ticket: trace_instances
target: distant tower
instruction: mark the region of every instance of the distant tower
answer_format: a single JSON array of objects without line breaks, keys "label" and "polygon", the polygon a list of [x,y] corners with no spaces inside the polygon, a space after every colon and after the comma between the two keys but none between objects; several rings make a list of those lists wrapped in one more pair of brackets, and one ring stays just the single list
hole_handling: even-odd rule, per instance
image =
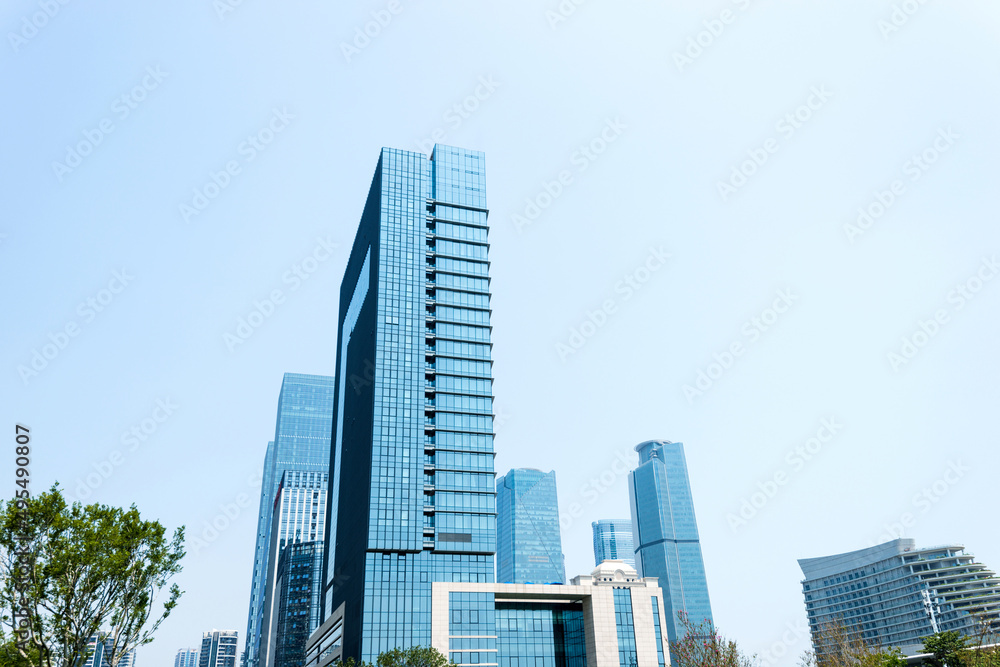
[{"label": "distant tower", "polygon": [[192,648],[187,648],[185,649],[179,649],[175,657],[174,667],[198,667],[198,661],[199,653],[198,649]]},{"label": "distant tower", "polygon": [[[106,653],[108,648],[107,633],[101,633],[98,635],[91,636],[88,642],[88,648],[89,656],[82,667],[108,667],[109,663]],[[135,662],[136,650],[132,649],[123,655],[118,662],[118,667],[135,667]]]},{"label": "distant tower", "polygon": [[212,630],[203,634],[199,660],[199,667],[235,667],[236,662],[238,635],[237,631],[226,631]]},{"label": "distant tower", "polygon": [[518,468],[497,479],[497,582],[502,583],[565,583],[564,557],[562,553],[555,474],[553,470],[547,473],[535,469]]},{"label": "distant tower", "polygon": [[641,462],[628,476],[637,570],[642,577],[658,577],[660,586],[663,590],[669,641],[674,641],[684,634],[679,631],[678,612],[684,611],[694,624],[713,619],[683,444],[666,441],[648,441],[635,446]]},{"label": "distant tower", "polygon": [[628,520],[599,520],[592,523],[595,564],[599,566],[604,560],[622,560],[635,569],[633,531],[632,522]]}]

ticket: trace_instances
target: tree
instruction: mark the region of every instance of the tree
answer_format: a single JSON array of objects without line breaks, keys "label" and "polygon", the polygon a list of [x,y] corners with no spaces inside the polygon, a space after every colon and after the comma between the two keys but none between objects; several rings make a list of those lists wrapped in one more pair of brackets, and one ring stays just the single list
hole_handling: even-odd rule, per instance
[{"label": "tree", "polygon": [[670,642],[671,667],[751,667],[755,664],[756,656],[747,656],[742,653],[735,641],[724,638],[709,619],[696,624],[692,622],[686,613],[682,611],[677,614],[682,627],[680,639]]},{"label": "tree", "polygon": [[834,621],[821,627],[813,642],[816,651],[806,651],[799,663],[804,667],[906,667],[906,659],[898,648],[881,646],[879,642],[863,638],[863,629],[856,627],[850,628],[841,621]]},{"label": "tree", "polygon": [[[454,667],[455,663],[450,661],[436,649],[432,647],[415,646],[407,649],[395,649],[381,653],[376,660],[377,667]],[[339,660],[335,662],[335,667],[373,667],[370,663],[356,661],[354,657],[349,657],[345,660]]]},{"label": "tree", "polygon": [[129,650],[150,643],[154,632],[175,607],[182,591],[173,583],[157,617],[153,607],[159,593],[182,567],[184,528],[178,528],[168,542],[161,523],[142,520],[134,504],[129,510],[96,504],[85,506],[78,502],[68,506],[57,483],[50,490],[30,499],[9,501],[0,516],[0,625],[10,628],[17,640],[0,645],[0,656],[13,645],[23,664],[32,667],[76,667],[87,655],[89,638],[103,631],[107,633],[105,655],[111,667],[115,667]]},{"label": "tree", "polygon": [[947,631],[928,636],[923,641],[924,650],[933,656],[925,661],[933,667],[963,667],[962,652],[967,646],[967,639],[956,631]]}]

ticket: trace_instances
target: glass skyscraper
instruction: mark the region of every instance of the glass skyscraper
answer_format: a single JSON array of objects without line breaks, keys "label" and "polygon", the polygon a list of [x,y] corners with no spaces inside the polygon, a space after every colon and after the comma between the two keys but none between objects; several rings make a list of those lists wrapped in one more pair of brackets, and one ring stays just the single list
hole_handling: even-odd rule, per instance
[{"label": "glass skyscraper", "polygon": [[842,623],[847,633],[874,645],[899,648],[907,655],[922,653],[922,638],[938,632],[953,631],[966,636],[976,636],[980,622],[988,623],[994,633],[1000,630],[1000,583],[995,572],[980,563],[959,544],[917,549],[914,539],[902,538],[868,548],[842,554],[798,560],[805,577],[802,586],[814,649],[819,656],[827,654],[831,638],[823,633],[833,624]]},{"label": "glass skyscraper", "polygon": [[290,544],[282,550],[275,585],[275,594],[278,598],[277,613],[274,625],[275,644],[274,659],[271,663],[275,667],[302,667],[305,663],[306,641],[319,624],[320,610],[320,595],[323,555],[323,543],[319,541]]},{"label": "glass skyscraper", "polygon": [[512,470],[496,480],[497,496],[497,581],[503,583],[565,583],[565,569],[561,543],[555,471],[545,472],[535,469],[521,468]]},{"label": "glass skyscraper", "polygon": [[186,649],[179,649],[175,657],[174,667],[198,667],[199,649],[188,648]]},{"label": "glass skyscraper", "polygon": [[592,523],[595,565],[599,565],[605,560],[621,560],[635,568],[633,532],[632,522],[628,520],[599,520]]},{"label": "glass skyscraper", "polygon": [[268,443],[264,461],[249,609],[246,644],[243,656],[246,667],[260,667],[258,657],[269,556],[270,534],[275,499],[284,471],[324,473],[328,472],[333,408],[334,377],[285,372],[279,396],[274,442]]},{"label": "glass skyscraper", "polygon": [[429,645],[431,638],[431,586],[433,581],[490,582],[494,579],[493,558],[496,536],[493,442],[490,301],[484,154],[437,144],[431,156],[389,148],[382,149],[341,286],[336,356],[337,371],[323,606],[324,627],[330,615],[341,616],[343,656],[374,662],[380,652],[397,647]]},{"label": "glass skyscraper", "polygon": [[635,446],[641,462],[629,475],[629,490],[636,557],[636,567],[641,577],[657,577],[663,591],[669,642],[681,636],[678,612],[685,612],[690,620],[696,624],[713,619],[683,444],[666,441],[648,441]]}]

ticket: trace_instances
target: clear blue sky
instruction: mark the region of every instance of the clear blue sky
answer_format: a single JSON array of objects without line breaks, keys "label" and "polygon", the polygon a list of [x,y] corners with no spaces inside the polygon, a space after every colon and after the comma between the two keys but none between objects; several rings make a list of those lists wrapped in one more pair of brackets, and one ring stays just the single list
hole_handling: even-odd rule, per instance
[{"label": "clear blue sky", "polygon": [[[333,374],[339,280],[381,146],[420,150],[436,140],[486,151],[491,221],[498,471],[520,466],[557,470],[568,575],[591,570],[590,520],[628,516],[624,471],[641,440],[663,438],[685,442],[716,623],[750,650],[785,649],[776,665],[792,665],[809,641],[786,630],[805,619],[796,560],[868,546],[897,521],[922,545],[960,541],[992,567],[1000,567],[1000,538],[990,519],[996,498],[1000,278],[991,280],[1000,243],[996,220],[1000,6],[984,0],[924,3],[881,0],[798,3],[757,0],[657,3],[607,0],[559,1],[480,3],[377,0],[350,7],[327,3],[206,0],[159,3],[8,0],[1,14],[0,70],[3,74],[0,275],[9,292],[2,325],[2,414],[6,429],[25,422],[34,432],[33,489],[40,491],[57,479],[75,496],[139,509],[196,537],[244,493],[253,499],[210,544],[185,558],[183,603],[139,657],[141,667],[163,666],[212,627],[245,631],[260,468],[284,371]],[[283,299],[243,343],[229,348],[225,338],[275,289]],[[36,376],[18,371],[58,344]],[[88,475],[110,467],[95,489],[79,488]]]}]

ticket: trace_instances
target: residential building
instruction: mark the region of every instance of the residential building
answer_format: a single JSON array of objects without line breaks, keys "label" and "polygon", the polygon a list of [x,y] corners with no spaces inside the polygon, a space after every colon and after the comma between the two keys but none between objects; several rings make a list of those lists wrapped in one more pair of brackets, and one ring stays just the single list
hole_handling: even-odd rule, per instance
[{"label": "residential building", "polygon": [[[82,667],[109,667],[110,662],[108,656],[112,648],[107,633],[101,633],[90,637],[87,648],[88,652],[88,656]],[[135,667],[136,649],[131,650],[122,655],[118,662],[118,667]]]},{"label": "residential building", "polygon": [[632,522],[628,520],[615,520],[599,520],[592,523],[595,566],[606,560],[622,560],[630,566],[635,567],[633,532]]},{"label": "residential building", "polygon": [[[268,570],[262,609],[258,662],[261,667],[274,667],[276,663],[280,631],[287,626],[279,609],[283,594],[287,595],[286,582],[282,582],[281,564],[284,551],[296,544],[322,542],[325,537],[324,511],[327,505],[328,474],[324,472],[286,470],[283,474],[275,497],[268,553]],[[318,624],[319,617],[318,600],[320,590],[317,582],[316,590],[296,591],[307,597],[317,595],[317,607],[314,619],[304,619],[304,623],[311,623],[313,627],[306,630],[306,637]],[[304,585],[305,579],[300,572],[295,574]],[[318,558],[323,558],[320,551]]]},{"label": "residential building", "polygon": [[199,667],[235,667],[238,639],[237,631],[214,630],[203,633],[199,659]]},{"label": "residential building", "polygon": [[906,655],[922,653],[922,638],[938,632],[955,631],[967,636],[975,636],[982,621],[991,625],[994,632],[1000,631],[1000,578],[957,544],[919,548],[913,539],[901,538],[868,548],[831,556],[798,560],[805,577],[802,586],[814,649],[819,654],[827,653],[825,631],[833,624],[842,624],[847,632],[879,646],[899,648]]},{"label": "residential building", "polygon": [[199,650],[194,648],[187,648],[185,649],[179,649],[175,657],[174,667],[198,667]]},{"label": "residential building", "polygon": [[628,481],[637,569],[641,577],[657,577],[663,591],[669,642],[684,636],[678,616],[682,611],[695,624],[713,621],[705,571],[683,444],[663,440],[643,442],[635,447],[639,457],[639,466],[629,474]]},{"label": "residential building", "polygon": [[497,530],[497,581],[503,583],[546,583],[565,584],[564,556],[562,552],[555,473],[527,468],[516,468],[496,480]]},{"label": "residential building", "polygon": [[327,537],[324,571],[323,624],[315,636],[322,642],[335,615],[344,620],[336,630],[344,655],[372,663],[386,649],[430,644],[432,581],[492,583],[496,537],[489,274],[484,154],[437,144],[430,156],[386,147],[381,152],[341,285],[336,357],[336,384]]},{"label": "residential building", "polygon": [[[244,667],[259,667],[258,657],[267,573],[273,505],[284,471],[327,473],[329,465],[334,377],[293,373],[284,373],[279,396],[274,440],[268,443],[264,460],[249,608],[245,648],[241,662]],[[325,524],[325,506],[321,506],[319,524]]]}]

